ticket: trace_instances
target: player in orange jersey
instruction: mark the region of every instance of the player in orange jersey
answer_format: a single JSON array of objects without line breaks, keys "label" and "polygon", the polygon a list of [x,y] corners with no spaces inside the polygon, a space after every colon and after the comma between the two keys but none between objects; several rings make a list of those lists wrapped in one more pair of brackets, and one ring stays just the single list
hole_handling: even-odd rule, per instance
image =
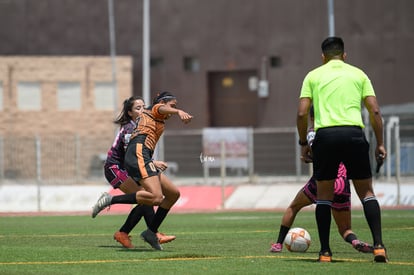
[{"label": "player in orange jersey", "polygon": [[146,230],[141,233],[142,239],[148,243],[156,250],[163,250],[156,235],[158,229],[172,207],[178,199],[180,195],[178,188],[172,183],[168,177],[157,169],[152,159],[153,154],[157,143],[164,130],[165,121],[173,115],[178,115],[182,122],[189,123],[193,117],[185,111],[177,108],[177,98],[169,92],[162,92],[154,99],[153,104],[149,109],[143,111],[139,118],[137,125],[131,136],[125,157],[125,167],[129,176],[144,188],[134,194],[127,194],[114,197],[107,193],[103,194],[94,206],[92,216],[94,217],[102,210],[112,204],[134,204],[157,205],[158,207],[153,220]]},{"label": "player in orange jersey", "polygon": [[[143,112],[145,105],[144,101],[141,97],[133,96],[123,101],[123,109],[114,122],[115,124],[119,124],[120,128],[115,138],[111,147],[108,151],[106,160],[104,166],[104,176],[114,189],[119,189],[125,193],[135,193],[142,188],[129,176],[124,166],[124,162],[125,152],[132,133],[136,126],[136,120]],[[136,205],[130,212],[125,222],[119,230],[114,235],[114,239],[120,243],[126,248],[134,248],[129,234],[138,223],[143,216],[148,226],[155,215],[153,207],[148,205]],[[166,243],[175,239],[175,236],[168,236],[162,233],[157,232],[160,243]],[[160,161],[154,161],[154,165],[159,169],[163,171],[167,168],[167,163]]]}]

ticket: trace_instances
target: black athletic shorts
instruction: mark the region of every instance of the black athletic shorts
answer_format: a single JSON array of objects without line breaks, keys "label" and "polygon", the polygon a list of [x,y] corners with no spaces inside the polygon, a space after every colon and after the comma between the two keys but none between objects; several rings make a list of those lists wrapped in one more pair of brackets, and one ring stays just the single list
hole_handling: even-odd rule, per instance
[{"label": "black athletic shorts", "polygon": [[339,126],[333,127],[321,128],[317,130],[315,138],[312,145],[314,177],[318,180],[331,180],[337,178],[338,167],[341,161],[344,164],[347,170],[347,175],[349,179],[364,179],[371,178],[372,176],[369,154],[369,144],[362,129],[356,126]]},{"label": "black athletic shorts", "polygon": [[125,156],[124,165],[127,172],[130,177],[134,179],[138,183],[142,179],[149,177],[158,175],[159,173],[158,169],[155,166],[152,157],[154,151],[145,146],[146,135],[138,135],[129,142],[126,152]]}]

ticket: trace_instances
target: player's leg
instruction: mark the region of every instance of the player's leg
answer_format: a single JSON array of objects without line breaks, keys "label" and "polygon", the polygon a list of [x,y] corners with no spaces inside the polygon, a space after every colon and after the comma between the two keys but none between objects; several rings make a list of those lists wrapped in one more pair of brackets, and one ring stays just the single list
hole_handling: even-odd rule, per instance
[{"label": "player's leg", "polygon": [[332,214],[335,221],[337,225],[338,231],[341,236],[345,241],[349,243],[357,250],[364,253],[372,253],[373,247],[366,243],[359,240],[356,235],[351,228],[351,191],[350,182],[347,177],[347,171],[345,166],[341,163],[338,169],[338,175],[335,181],[335,185],[334,198],[332,205]]},{"label": "player's leg", "polygon": [[[131,241],[129,234],[132,230],[139,222],[143,216],[147,218],[151,221],[154,215],[154,211],[152,206],[144,205],[136,205],[130,212],[127,218],[124,223],[118,231],[114,233],[114,239],[120,243],[127,248],[132,248],[134,247]],[[134,194],[143,188],[137,184],[132,178],[129,177],[118,186],[120,190],[127,194]]]},{"label": "player's leg", "polygon": [[160,203],[154,216],[153,220],[149,226],[149,229],[154,232],[157,232],[159,227],[167,215],[170,209],[178,199],[180,195],[178,188],[169,180],[167,176],[161,173],[158,177],[161,189],[164,196],[164,200]]},{"label": "player's leg", "polygon": [[334,179],[330,180],[325,180],[317,181],[317,197],[315,213],[316,220],[318,229],[318,233],[320,242],[320,261],[324,261],[324,258],[326,255],[327,261],[331,261],[330,257],[332,255],[330,247],[330,236],[331,214],[331,206],[333,198],[334,188]]},{"label": "player's leg", "polygon": [[[152,206],[140,205],[136,205],[130,212],[126,220],[119,230],[113,234],[114,239],[120,243],[127,248],[132,248],[134,247],[131,241],[129,234],[132,230],[138,223],[143,216],[149,217],[148,219],[152,220],[154,213]],[[104,165],[104,171],[105,177],[114,189],[120,189],[123,193],[128,194],[134,194],[142,188],[130,177],[125,169],[121,169],[119,165],[114,164],[110,165]]]},{"label": "player's leg", "polygon": [[[139,204],[156,205],[160,205],[163,200],[163,196],[160,182],[158,176],[154,175],[155,176],[150,176],[140,180],[140,184],[142,185],[143,189],[135,193],[128,194],[116,196],[112,196],[107,193],[102,194],[93,208],[92,215],[93,219],[100,211],[113,204],[134,204],[138,203]],[[141,237],[147,242],[155,249],[162,250],[157,235],[156,236],[157,231],[152,231],[149,229],[141,233]]]},{"label": "player's leg", "polygon": [[169,209],[174,205],[179,198],[180,196],[180,192],[179,190],[173,183],[165,174],[161,173],[159,176],[161,185],[162,191],[165,197],[161,205],[160,206],[164,208]]},{"label": "player's leg", "polygon": [[[130,194],[135,194],[140,188],[135,182],[132,178],[128,177],[127,171],[116,164],[104,164],[104,174],[106,179],[111,185],[114,189],[120,189],[122,192]],[[131,237],[129,235],[130,232],[136,225],[143,216],[143,209],[139,207],[134,207],[130,212],[126,220],[119,230],[115,232],[113,238],[120,243],[126,248],[132,248],[134,247],[131,241]]]},{"label": "player's leg", "polygon": [[375,245],[382,245],[381,223],[380,208],[372,187],[372,178],[361,180],[353,180],[356,192],[358,195],[363,205],[364,213],[372,233],[373,240]]},{"label": "player's leg", "polygon": [[142,187],[137,184],[131,177],[129,177],[123,181],[119,186],[118,188],[124,193],[127,194],[135,193],[142,189]]},{"label": "player's leg", "polygon": [[336,177],[337,179],[338,168],[341,161],[343,138],[344,134],[340,127],[329,127],[320,129],[317,131],[315,139],[312,146],[314,175],[317,180],[317,197],[315,213],[320,243],[319,260],[321,262],[330,262],[332,254],[330,247],[330,245],[331,208],[332,202],[334,195],[334,184]]},{"label": "player's leg", "polygon": [[[159,172],[158,170],[152,161],[152,151],[145,147],[145,145],[137,143],[137,144],[130,143],[125,156],[125,166],[129,175],[144,188],[136,193],[134,198],[137,203],[152,206],[156,205],[158,206],[162,204],[164,198],[159,177]],[[157,219],[155,214],[147,229],[141,233],[141,238],[152,246],[155,250],[163,250],[157,235],[158,229],[152,226]],[[125,197],[120,199],[127,201],[130,198]],[[160,211],[158,207],[157,212]]]},{"label": "player's leg", "polygon": [[[132,230],[139,222],[143,215],[143,209],[137,204],[130,212],[127,218],[124,223],[118,231],[114,233],[114,239],[120,243],[126,248],[134,248],[132,243],[129,234]],[[132,178],[129,177],[118,186],[120,190],[127,194],[134,194],[140,189]]]},{"label": "player's leg", "polygon": [[304,207],[312,204],[312,201],[304,194],[303,190],[300,190],[297,194],[293,201],[292,201],[287,209],[286,209],[284,214],[282,218],[281,225],[288,227],[291,227],[293,223],[298,212]]},{"label": "player's leg", "polygon": [[302,188],[296,195],[294,199],[285,211],[282,219],[277,240],[276,239],[276,243],[271,244],[270,252],[281,252],[283,247],[283,243],[285,238],[293,223],[298,212],[304,207],[312,204],[312,201],[307,197]]},{"label": "player's leg", "polygon": [[364,214],[372,234],[374,248],[374,260],[377,262],[387,262],[388,260],[382,238],[381,213],[380,207],[375,195],[372,184],[372,176],[369,155],[369,145],[362,130],[358,130],[358,132],[353,133],[352,146],[348,152],[347,163],[344,163],[348,170],[348,175],[353,181],[355,189],[363,205]]},{"label": "player's leg", "polygon": [[157,211],[155,213],[154,217],[146,230],[141,233],[141,238],[152,246],[155,250],[161,250],[163,249],[156,234],[158,231],[159,226],[167,214],[169,209],[165,209],[161,206],[163,202],[164,198],[159,175],[143,178],[140,182],[144,189],[136,193],[136,198],[138,202],[146,203],[150,203],[153,205],[158,205]]},{"label": "player's leg", "polygon": [[[92,208],[92,218],[95,218],[98,214],[100,212],[104,209],[115,203],[136,204],[135,191],[128,194],[117,196],[123,198],[114,201],[114,197],[105,191],[99,198],[98,200]],[[125,169],[120,169],[118,165],[113,165],[109,166],[105,166],[104,171],[107,181],[111,184],[113,188],[117,188],[126,181],[129,182],[128,178],[128,174]],[[128,192],[127,188],[131,188],[130,185],[132,184],[129,184],[124,187],[124,190]]]},{"label": "player's leg", "polygon": [[351,212],[348,210],[340,210],[333,208],[332,209],[332,215],[336,223],[338,230],[338,231],[341,236],[341,237],[345,239],[349,234],[353,234],[352,230],[351,229]]},{"label": "player's leg", "polygon": [[337,226],[339,233],[344,240],[349,243],[357,250],[364,253],[373,253],[373,247],[365,242],[359,240],[356,235],[351,228],[351,213],[350,209],[335,209],[333,206],[332,210],[332,214]]},{"label": "player's leg", "polygon": [[[153,220],[149,226],[148,226],[150,230],[154,232],[158,232],[159,227],[164,220],[168,213],[171,208],[180,197],[180,193],[178,189],[165,174],[161,173],[160,172],[159,176],[159,181],[161,185],[162,192],[164,196],[164,200],[162,202],[158,207]],[[173,240],[177,237],[173,236],[168,236],[161,233],[159,235],[160,243],[165,243]]]},{"label": "player's leg", "polygon": [[152,176],[140,181],[140,184],[144,187],[135,193],[113,196],[107,193],[103,193],[94,206],[93,209],[92,217],[94,217],[101,211],[107,207],[113,204],[143,204],[152,206],[161,204],[163,200],[163,196],[160,184],[157,176]]},{"label": "player's leg", "polygon": [[[128,234],[138,223],[143,216],[148,227],[154,218],[154,214],[155,214],[153,206],[139,204],[133,208],[128,216],[127,220],[125,222],[118,232],[124,232]],[[143,187],[139,186],[135,181],[129,178],[118,187],[125,193],[135,193],[143,189]],[[176,236],[168,235],[158,232],[156,234],[161,244],[170,242],[176,239]]]},{"label": "player's leg", "polygon": [[282,244],[289,230],[293,223],[297,213],[304,207],[313,203],[315,203],[317,190],[316,181],[313,175],[304,186],[297,194],[294,199],[286,210],[283,216],[277,242],[276,243]]},{"label": "player's leg", "polygon": [[374,246],[374,260],[377,262],[388,262],[388,258],[386,254],[386,250],[383,244],[382,237],[381,212],[380,207],[373,190],[372,185],[372,178],[361,180],[353,180],[356,192],[361,200],[363,206],[364,214],[370,229],[372,235]]},{"label": "player's leg", "polygon": [[112,196],[104,192],[93,207],[92,216],[94,219],[98,213],[107,207],[113,204],[143,204],[152,206],[161,204],[163,200],[163,196],[160,182],[158,176],[159,172],[151,160],[153,152],[141,144],[129,144],[125,157],[125,166],[128,174],[134,181],[139,182],[143,189],[139,190],[138,192],[116,196]]}]

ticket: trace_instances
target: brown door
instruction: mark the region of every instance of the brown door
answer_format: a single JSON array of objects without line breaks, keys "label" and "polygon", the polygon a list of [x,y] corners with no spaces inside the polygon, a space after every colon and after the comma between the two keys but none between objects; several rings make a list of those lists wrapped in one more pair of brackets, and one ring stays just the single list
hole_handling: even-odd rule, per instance
[{"label": "brown door", "polygon": [[256,70],[244,70],[242,71],[212,72],[208,73],[210,118],[210,127],[255,127],[257,124],[257,110],[258,100],[257,91],[250,90],[249,85],[249,78],[258,76]]}]

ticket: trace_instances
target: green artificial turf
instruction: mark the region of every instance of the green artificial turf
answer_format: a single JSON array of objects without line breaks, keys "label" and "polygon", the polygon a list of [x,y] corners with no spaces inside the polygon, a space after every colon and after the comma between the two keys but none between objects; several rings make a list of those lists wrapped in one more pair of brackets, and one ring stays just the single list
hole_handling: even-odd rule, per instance
[{"label": "green artificial turf", "polygon": [[[299,213],[294,225],[308,230],[312,238],[312,243],[307,253],[291,253],[284,248],[281,253],[268,253],[270,243],[275,241],[283,212],[233,212],[170,214],[160,229],[164,233],[177,235],[177,240],[164,245],[164,251],[155,251],[140,239],[139,234],[146,228],[143,220],[131,233],[136,249],[125,249],[113,240],[113,234],[122,224],[127,215],[100,215],[95,219],[85,216],[0,216],[0,274],[166,274],[377,274],[414,274],[414,210],[382,210],[383,237],[391,261],[387,264],[373,263],[373,255],[359,253],[340,238],[334,223],[331,228],[331,247],[333,251],[333,263],[316,263],[319,247],[316,225],[313,211],[303,211]],[[360,239],[370,243],[372,239],[362,211],[352,211],[353,229]]]}]

